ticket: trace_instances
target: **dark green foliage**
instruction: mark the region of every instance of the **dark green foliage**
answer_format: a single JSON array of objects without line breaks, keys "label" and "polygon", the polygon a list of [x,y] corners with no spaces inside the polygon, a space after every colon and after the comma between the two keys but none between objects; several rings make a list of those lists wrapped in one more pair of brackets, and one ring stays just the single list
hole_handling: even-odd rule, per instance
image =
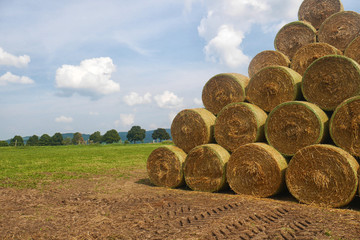
[{"label": "dark green foliage", "polygon": [[30,137],[26,143],[27,146],[38,146],[39,144],[39,137],[36,135],[34,135]]},{"label": "dark green foliage", "polygon": [[127,138],[130,142],[136,143],[134,142],[138,141],[143,141],[143,140],[145,137],[146,130],[141,128],[140,126],[134,126],[128,131]]},{"label": "dark green foliage", "polygon": [[4,141],[0,141],[0,147],[5,147],[9,146],[8,142]]},{"label": "dark green foliage", "polygon": [[14,136],[10,141],[10,146],[24,146],[24,142],[22,137],[18,135]]},{"label": "dark green foliage", "polygon": [[162,140],[169,140],[170,138],[170,136],[167,131],[163,128],[159,128],[155,130],[152,135],[152,138],[155,140],[159,139],[161,143]]},{"label": "dark green foliage", "polygon": [[107,131],[103,136],[101,142],[104,142],[108,144],[119,142],[121,139],[118,132],[114,129]]},{"label": "dark green foliage", "polygon": [[71,145],[72,143],[72,139],[70,137],[66,137],[63,141],[62,144],[65,145]]},{"label": "dark green foliage", "polygon": [[72,139],[72,143],[75,145],[85,144],[85,142],[83,138],[81,133],[80,132],[76,132],[73,137]]},{"label": "dark green foliage", "polygon": [[42,146],[50,146],[52,142],[51,138],[48,134],[44,134],[40,137],[39,141],[39,145]]},{"label": "dark green foliage", "polygon": [[51,137],[52,142],[51,144],[55,146],[59,145],[63,145],[63,137],[61,133],[55,133],[52,137],[52,139]]},{"label": "dark green foliage", "polygon": [[93,143],[100,143],[101,141],[101,135],[99,131],[98,131],[94,132],[94,133],[90,135],[89,140]]}]

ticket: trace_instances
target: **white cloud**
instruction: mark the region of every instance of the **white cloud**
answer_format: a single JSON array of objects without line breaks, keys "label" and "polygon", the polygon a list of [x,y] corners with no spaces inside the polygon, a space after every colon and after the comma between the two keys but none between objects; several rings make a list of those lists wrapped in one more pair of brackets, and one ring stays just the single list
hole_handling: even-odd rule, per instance
[{"label": "white cloud", "polygon": [[240,45],[245,37],[241,31],[235,31],[233,27],[226,25],[221,25],[218,32],[215,37],[211,39],[204,49],[206,55],[206,59],[210,61],[224,63],[229,66],[235,68],[242,65],[246,65],[250,62],[250,58],[243,53],[241,49],[239,49]]},{"label": "white cloud", "polygon": [[203,105],[203,103],[201,99],[195,98],[194,99],[194,103],[197,105]]},{"label": "white cloud", "polygon": [[55,122],[62,123],[69,123],[73,122],[73,118],[71,117],[67,117],[62,115],[62,116],[55,118]]},{"label": "white cloud", "polygon": [[0,86],[8,85],[6,84],[8,83],[25,84],[33,84],[34,82],[33,80],[28,77],[24,76],[18,76],[13,74],[9,72],[8,72],[1,76],[0,77]]},{"label": "white cloud", "polygon": [[291,0],[287,1],[279,0],[246,0],[242,1],[234,0],[221,1],[217,0],[204,1],[207,8],[207,16],[202,19],[198,28],[198,32],[201,37],[205,39],[206,43],[204,50],[207,60],[219,62],[233,68],[243,66],[248,64],[250,58],[241,50],[241,45],[246,35],[250,31],[252,27],[260,27],[263,32],[273,31],[276,32],[281,28],[280,23],[297,20],[297,12],[302,0]]},{"label": "white cloud", "polygon": [[142,104],[151,103],[151,95],[150,93],[146,93],[144,96],[140,96],[139,94],[135,92],[132,92],[128,95],[124,96],[123,100],[124,100],[127,105],[132,106],[138,104]]},{"label": "white cloud", "polygon": [[60,89],[65,93],[70,94],[76,92],[82,95],[96,97],[113,93],[120,91],[120,85],[112,80],[110,79],[112,74],[115,70],[115,66],[111,58],[106,57],[97,58],[87,59],[82,61],[79,66],[68,65],[64,65],[56,70],[56,87]]},{"label": "white cloud", "polygon": [[91,116],[96,116],[100,114],[98,112],[94,112],[90,111],[89,114]]},{"label": "white cloud", "polygon": [[118,127],[120,124],[124,126],[129,126],[133,124],[135,119],[135,115],[133,114],[120,114],[120,120],[116,120],[115,122],[115,126]]},{"label": "white cloud", "polygon": [[160,108],[181,108],[183,105],[183,98],[180,98],[173,93],[169,91],[164,91],[164,93],[163,94],[154,96],[154,98],[157,104]]},{"label": "white cloud", "polygon": [[9,53],[5,52],[1,47],[0,50],[0,65],[13,66],[20,68],[22,67],[26,67],[30,61],[31,61],[29,56],[28,55],[18,56],[18,57]]}]

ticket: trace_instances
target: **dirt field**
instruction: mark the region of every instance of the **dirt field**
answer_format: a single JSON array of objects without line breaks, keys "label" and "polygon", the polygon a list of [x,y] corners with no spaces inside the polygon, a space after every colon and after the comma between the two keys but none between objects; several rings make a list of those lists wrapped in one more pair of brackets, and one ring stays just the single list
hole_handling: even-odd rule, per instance
[{"label": "dirt field", "polygon": [[28,189],[20,190],[6,188],[0,190],[0,239],[155,239],[311,239],[360,239],[360,201],[358,196],[346,209],[329,209],[298,204],[287,192],[272,199],[258,199],[250,197],[237,195],[230,191],[215,194],[195,192],[185,188],[173,190],[159,188],[151,185],[147,179],[145,171],[134,172],[134,177],[122,180],[115,180],[109,176],[104,176],[93,179],[72,180],[65,183],[56,183],[39,190]]}]

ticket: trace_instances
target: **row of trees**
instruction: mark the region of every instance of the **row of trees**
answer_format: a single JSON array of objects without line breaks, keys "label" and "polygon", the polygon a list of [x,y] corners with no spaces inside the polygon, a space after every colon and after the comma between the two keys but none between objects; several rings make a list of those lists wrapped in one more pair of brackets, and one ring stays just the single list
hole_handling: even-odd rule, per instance
[{"label": "row of trees", "polygon": [[[48,146],[69,145],[74,144],[72,145],[87,144],[83,137],[81,133],[77,132],[73,136],[73,138],[66,138],[64,139],[62,133],[56,133],[52,136],[45,134],[39,137],[36,135],[31,136],[26,142],[26,146]],[[118,132],[114,129],[107,131],[103,136],[98,130],[89,136],[89,143],[104,143],[108,144],[120,142],[121,140]],[[135,143],[140,140],[142,143],[145,138],[146,134],[146,130],[141,128],[140,126],[134,126],[128,131],[127,136],[128,141]],[[9,144],[5,141],[0,141],[0,146],[24,146],[25,144],[23,138],[17,135],[11,139]],[[152,137],[155,140],[166,140],[170,139],[170,135],[162,128],[158,128],[153,132]]]}]

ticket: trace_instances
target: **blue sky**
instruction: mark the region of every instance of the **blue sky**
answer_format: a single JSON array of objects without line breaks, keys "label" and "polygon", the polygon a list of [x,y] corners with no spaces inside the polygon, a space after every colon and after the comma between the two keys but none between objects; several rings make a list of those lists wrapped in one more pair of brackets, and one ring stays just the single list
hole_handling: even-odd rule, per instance
[{"label": "blue sky", "polygon": [[[204,85],[213,75],[224,72],[237,72],[246,75],[249,62],[258,52],[274,49],[273,42],[277,31],[286,23],[297,20],[297,12],[302,0],[151,0],[147,1],[133,0],[69,0],[57,1],[35,0],[16,0],[10,1],[0,0],[0,139],[9,139],[16,135],[24,136],[72,132],[91,133],[99,131],[103,134],[108,130],[128,131],[134,124],[150,130],[160,127],[169,128],[173,117],[184,108],[202,107],[201,94]],[[345,10],[360,12],[360,2],[356,0],[342,0]]]}]

